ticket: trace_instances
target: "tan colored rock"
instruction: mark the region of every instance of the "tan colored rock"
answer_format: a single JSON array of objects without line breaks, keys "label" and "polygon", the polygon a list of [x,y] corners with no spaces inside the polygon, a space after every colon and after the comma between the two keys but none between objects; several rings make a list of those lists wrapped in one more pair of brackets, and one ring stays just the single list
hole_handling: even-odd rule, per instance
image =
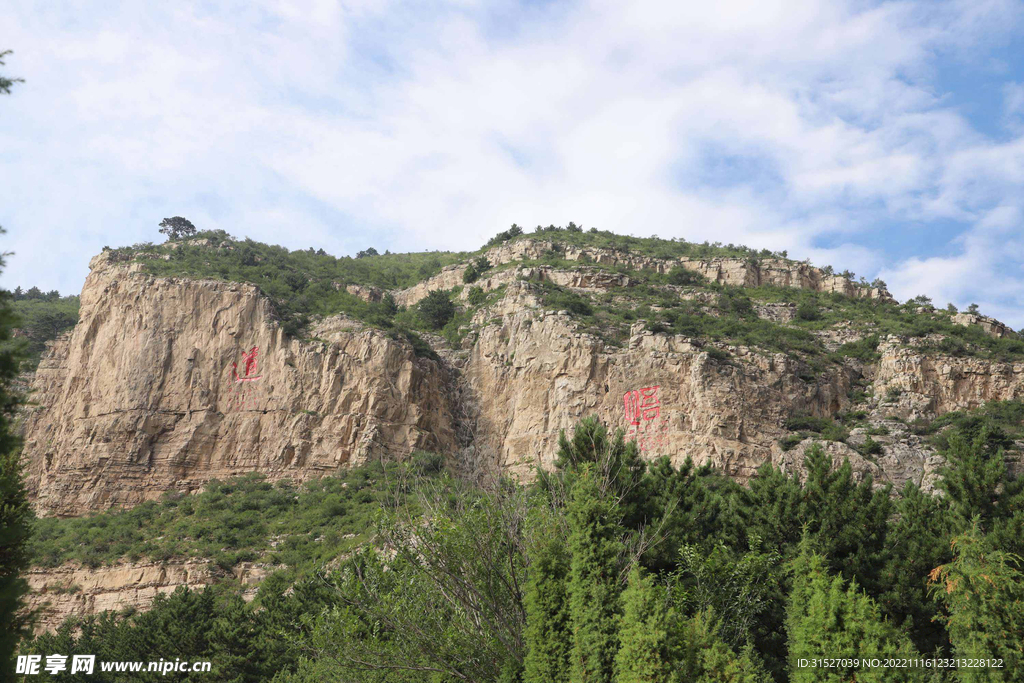
[{"label": "tan colored rock", "polygon": [[[83,290],[80,321],[71,334],[53,344],[31,382],[35,406],[26,411],[23,424],[28,489],[41,513],[68,515],[155,498],[167,490],[193,491],[209,480],[258,470],[271,478],[308,478],[375,457],[401,457],[417,447],[449,452],[457,449],[451,407],[445,388],[451,378],[440,363],[416,356],[408,344],[339,317],[321,322],[311,333],[323,342],[309,343],[286,336],[278,325],[269,302],[254,286],[221,282],[149,277],[132,266],[113,265],[102,255],[95,258]],[[250,378],[245,378],[245,354],[257,348]]]},{"label": "tan colored rock", "polygon": [[345,287],[347,292],[369,303],[376,303],[382,301],[384,296],[384,290],[377,287],[350,284]]},{"label": "tan colored rock", "polygon": [[892,413],[905,419],[930,418],[952,411],[973,409],[990,400],[1024,399],[1024,362],[1005,363],[973,357],[959,357],[925,354],[908,345],[906,340],[891,335],[880,344],[878,350],[881,355],[873,385],[875,395],[882,397],[892,394],[900,394],[893,403]]},{"label": "tan colored rock", "polygon": [[1015,338],[1019,335],[1008,326],[1001,322],[993,318],[967,312],[961,312],[952,316],[952,322],[959,325],[966,326],[980,326],[985,333],[994,338],[1012,337]]},{"label": "tan colored rock", "polygon": [[158,594],[169,594],[180,586],[199,589],[224,578],[233,578],[248,588],[242,592],[245,599],[253,599],[257,584],[273,569],[256,563],[241,563],[228,574],[205,560],[181,560],[183,561],[120,563],[114,565],[91,568],[72,563],[53,568],[33,568],[24,576],[30,588],[25,607],[30,611],[38,610],[35,632],[54,631],[68,618],[74,616],[80,617],[108,610],[118,611],[130,608],[146,611]]},{"label": "tan colored rock", "polygon": [[840,410],[847,403],[848,377],[838,368],[812,385],[798,379],[802,365],[782,355],[764,356],[739,347],[732,362],[715,361],[698,341],[646,332],[641,324],[635,325],[627,348],[608,348],[596,337],[578,333],[571,317],[529,308],[527,283],[520,288],[510,288],[500,309],[506,312],[500,321],[482,328],[462,371],[468,412],[475,419],[474,448],[477,457],[527,477],[535,466],[549,467],[555,456],[559,430],[572,428],[582,416],[596,415],[614,427],[628,428],[624,400],[626,393],[658,385],[658,419],[641,422],[664,442],[646,449],[647,457],[668,456],[677,463],[690,456],[698,463],[710,461],[743,480],[770,457],[774,442],[784,434],[783,425],[791,411],[825,414]]},{"label": "tan colored rock", "polygon": [[[770,286],[804,288],[827,293],[837,292],[854,298],[890,300],[891,296],[887,291],[858,285],[843,276],[827,275],[823,271],[808,264],[779,259],[748,260],[735,258],[689,259],[661,259],[606,249],[555,244],[547,240],[521,239],[495,247],[483,254],[493,266],[497,266],[524,260],[537,260],[554,250],[565,260],[651,271],[664,274],[679,266],[699,273],[716,283],[745,287]],[[459,264],[445,267],[441,273],[414,286],[394,293],[398,305],[412,306],[434,290],[454,288],[463,284],[462,278],[468,264]]]}]

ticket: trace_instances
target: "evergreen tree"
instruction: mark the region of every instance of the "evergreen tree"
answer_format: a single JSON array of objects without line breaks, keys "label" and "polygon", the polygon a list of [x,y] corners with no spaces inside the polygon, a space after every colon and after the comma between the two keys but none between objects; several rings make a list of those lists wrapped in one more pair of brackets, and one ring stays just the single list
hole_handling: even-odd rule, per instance
[{"label": "evergreen tree", "polygon": [[717,628],[719,620],[712,611],[699,612],[682,623],[676,634],[676,681],[682,683],[763,683],[772,679],[759,663],[750,647],[738,654],[720,638]]},{"label": "evergreen tree", "polygon": [[[967,430],[958,428],[952,432],[948,439],[948,447],[943,453],[948,464],[940,470],[941,478],[937,486],[947,495],[961,530],[966,530],[977,516],[982,532],[990,531],[994,519],[1006,514],[1006,500],[1019,493],[1019,482],[1011,482],[1007,469],[1003,449],[990,447],[992,440],[992,429],[983,426],[972,435],[969,426]],[[1005,439],[999,438],[996,443],[1003,443]]]},{"label": "evergreen tree", "polygon": [[935,566],[951,561],[950,543],[953,521],[950,514],[948,500],[924,492],[917,486],[908,481],[896,503],[895,516],[890,525],[885,563],[880,578],[881,591],[877,599],[885,614],[896,624],[902,624],[907,628],[919,651],[930,654],[949,643],[942,624],[933,620],[937,613],[937,605],[927,594],[927,575]]},{"label": "evergreen tree", "polygon": [[786,625],[789,646],[790,676],[792,683],[826,683],[882,681],[924,681],[928,679],[924,669],[903,669],[856,667],[852,666],[827,668],[800,666],[800,660],[825,657],[846,658],[883,657],[919,657],[907,636],[884,620],[876,603],[858,589],[855,582],[846,583],[840,576],[830,576],[824,557],[811,551],[809,539],[801,543],[800,553],[791,565],[793,576]]},{"label": "evergreen tree", "polygon": [[833,571],[841,572],[847,580],[854,580],[874,594],[878,588],[878,577],[885,557],[887,532],[893,504],[887,486],[875,490],[870,476],[859,483],[854,481],[851,464],[846,460],[836,469],[830,455],[815,443],[806,453],[804,463],[806,477],[802,486],[796,474],[788,476],[766,463],[751,482],[746,504],[748,530],[762,539],[766,548],[775,548],[785,557],[794,557],[798,541],[805,532],[811,537]]},{"label": "evergreen tree", "polygon": [[948,615],[940,617],[946,624],[956,657],[1003,659],[1003,668],[965,668],[958,671],[959,680],[973,683],[1018,680],[1024,669],[1024,574],[1020,570],[1021,558],[1009,553],[988,549],[976,522],[970,530],[952,541],[955,555],[951,563],[937,567],[930,575],[931,590],[948,610]]},{"label": "evergreen tree", "polygon": [[539,473],[542,486],[570,491],[578,474],[585,468],[590,469],[601,496],[611,496],[617,504],[624,526],[635,529],[646,520],[648,497],[644,476],[648,468],[635,442],[625,440],[623,430],[617,430],[614,435],[610,435],[606,426],[596,417],[586,417],[577,424],[570,440],[563,430],[560,434],[558,451],[555,461],[557,474],[553,476],[543,472]]},{"label": "evergreen tree", "polygon": [[653,571],[669,571],[679,562],[678,549],[684,545],[698,545],[712,538],[718,539],[732,549],[741,549],[746,547],[745,523],[741,516],[743,488],[708,465],[695,468],[689,457],[678,469],[673,467],[668,458],[662,458],[649,465],[649,474],[640,490],[643,497],[638,506],[640,518],[649,526],[657,528],[664,541],[653,546],[643,557],[644,565]]},{"label": "evergreen tree", "polygon": [[888,522],[893,509],[889,486],[874,490],[872,478],[868,475],[858,484],[853,479],[852,467],[847,459],[834,471],[832,457],[816,445],[808,451],[804,464],[807,474],[802,499],[802,521],[834,571],[840,571],[847,580],[853,580],[872,593],[877,591],[879,574],[884,560]]},{"label": "evergreen tree", "polygon": [[187,219],[180,216],[173,216],[175,217],[165,218],[159,223],[160,228],[159,232],[168,236],[168,240],[175,240],[187,237],[192,237],[196,235],[198,229]]},{"label": "evergreen tree", "polygon": [[561,534],[553,533],[552,525],[543,523],[546,528],[532,558],[524,598],[526,621],[524,636],[526,651],[524,663],[524,683],[564,683],[568,680],[569,670],[570,632],[567,584],[569,569],[569,556]]},{"label": "evergreen tree", "polygon": [[454,316],[456,312],[456,308],[450,297],[450,293],[442,290],[434,290],[418,304],[417,308],[429,326],[435,330],[443,328]]},{"label": "evergreen tree", "polygon": [[628,586],[622,595],[622,608],[623,612],[619,635],[620,646],[615,660],[615,683],[668,683],[672,680],[675,667],[670,649],[669,625],[671,616],[667,613],[665,592],[658,588],[650,577],[644,576],[641,569],[634,565],[630,573]]},{"label": "evergreen tree", "polygon": [[[12,341],[13,330],[17,321],[10,292],[0,289],[0,671],[13,671],[12,659],[19,640],[26,633],[28,618],[21,612],[22,598],[27,591],[27,585],[20,575],[28,566],[27,546],[32,515],[23,483],[20,440],[14,432],[13,421],[22,398],[13,386],[24,354],[22,345],[17,345]],[[9,93],[11,85],[21,80],[0,77],[0,93]],[[4,265],[4,256],[0,253],[0,273]],[[0,66],[3,58],[10,51],[0,51]]]},{"label": "evergreen tree", "polygon": [[572,641],[570,656],[570,682],[575,683],[610,683],[617,642],[616,634],[618,610],[620,537],[619,510],[614,500],[602,494],[598,479],[590,467],[585,467],[573,485],[567,513],[569,524],[570,577],[568,593]]}]

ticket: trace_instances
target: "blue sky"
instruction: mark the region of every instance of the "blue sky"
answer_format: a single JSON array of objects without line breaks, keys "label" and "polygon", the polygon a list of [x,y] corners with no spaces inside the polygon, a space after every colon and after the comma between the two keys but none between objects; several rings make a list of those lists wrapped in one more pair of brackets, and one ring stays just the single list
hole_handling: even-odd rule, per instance
[{"label": "blue sky", "polygon": [[2,73],[27,79],[0,102],[0,224],[7,228],[3,249],[14,251],[0,284],[77,292],[100,248],[158,239],[157,224],[164,216],[185,215],[197,225],[296,248],[319,247],[341,256],[373,245],[380,250],[473,249],[510,224],[578,223],[623,233],[749,244],[885,280],[901,300],[922,293],[963,307],[972,302],[1015,327],[1024,327],[1024,31],[1024,2],[728,1],[709,3],[652,2],[296,1],[191,3],[85,2],[48,3],[17,0],[6,9],[0,49],[14,49]]}]

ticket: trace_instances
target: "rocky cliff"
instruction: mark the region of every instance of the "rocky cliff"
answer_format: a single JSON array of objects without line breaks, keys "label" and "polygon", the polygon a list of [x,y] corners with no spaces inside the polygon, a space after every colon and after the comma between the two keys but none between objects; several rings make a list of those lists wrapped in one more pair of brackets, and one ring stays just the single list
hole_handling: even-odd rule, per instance
[{"label": "rocky cliff", "polygon": [[457,451],[449,374],[442,363],[415,355],[409,343],[337,317],[320,323],[308,341],[287,337],[277,323],[271,303],[253,285],[149,277],[135,264],[112,263],[106,253],[94,259],[83,290],[79,325],[50,348],[31,382],[33,406],[26,412],[23,428],[30,494],[42,514],[72,515],[117,505],[131,505],[171,490],[192,491],[210,479],[259,470],[271,478],[314,476],[377,456],[399,457],[419,448],[443,452]]},{"label": "rocky cliff", "polygon": [[[559,433],[589,414],[627,431],[647,456],[713,463],[742,482],[765,462],[797,470],[814,438],[783,446],[789,419],[797,415],[826,417],[856,410],[863,416],[846,441],[825,445],[838,458],[849,457],[857,474],[900,487],[909,480],[931,490],[942,459],[906,422],[979,406],[989,400],[1024,398],[1024,364],[934,351],[938,339],[883,336],[871,361],[846,358],[813,367],[800,355],[658,331],[641,318],[632,323],[624,340],[611,343],[568,312],[544,306],[544,287],[553,285],[581,295],[614,298],[643,283],[643,272],[665,274],[680,266],[725,286],[798,288],[870,302],[892,302],[889,294],[803,264],[777,259],[659,259],[603,249],[573,247],[540,240],[518,240],[484,253],[493,267],[472,284],[491,296],[474,311],[456,344],[430,335],[431,353],[414,347],[406,338],[341,315],[315,319],[302,338],[286,335],[271,300],[252,284],[148,275],[142,261],[116,260],[109,251],[95,258],[82,291],[80,323],[50,346],[31,381],[32,401],[22,420],[30,494],[40,514],[65,516],[138,503],[170,491],[195,492],[211,479],[256,471],[272,479],[317,477],[372,458],[399,459],[418,449],[442,453],[470,472],[503,470],[525,478],[554,460]],[[124,564],[98,569],[69,566],[32,572],[33,606],[46,606],[42,627],[51,628],[67,616],[123,606],[147,607],[155,595],[180,585],[201,586],[214,579],[206,562]],[[467,264],[459,264],[391,295],[399,305],[413,306],[434,290],[461,288]],[[718,316],[719,290],[659,284],[660,295],[700,305],[701,315]],[[828,352],[865,337],[865,329],[842,322],[814,332]],[[757,302],[755,316],[785,327],[798,318],[795,303]],[[379,286],[334,284],[365,303],[382,302],[385,292]],[[956,324],[981,326],[992,338],[1014,334],[995,320],[958,317]],[[858,448],[870,435],[880,452],[864,457]],[[247,566],[239,580],[258,580],[261,569]],[[469,287],[464,287],[459,300],[468,307]]]},{"label": "rocky cliff", "polygon": [[[70,515],[152,499],[169,490],[194,491],[209,480],[257,470],[272,478],[308,478],[375,457],[400,458],[419,448],[444,453],[473,468],[502,468],[523,476],[552,461],[559,432],[589,413],[628,430],[648,455],[713,462],[742,481],[766,461],[785,462],[778,445],[789,415],[832,415],[849,408],[852,383],[871,381],[876,396],[898,389],[904,398],[875,416],[911,419],[977,406],[990,399],[1019,397],[1024,389],[1024,364],[924,354],[897,337],[884,341],[876,365],[848,363],[812,371],[796,356],[654,332],[637,321],[624,344],[612,345],[585,331],[565,312],[544,310],[535,283],[550,282],[586,293],[631,287],[631,274],[582,265],[608,262],[640,271],[666,272],[681,264],[719,281],[797,287],[885,299],[888,293],[838,280],[804,264],[753,264],[737,259],[684,262],[562,246],[559,257],[582,264],[573,270],[532,264],[557,247],[549,242],[523,240],[488,251],[491,263],[508,266],[475,283],[485,291],[503,290],[500,297],[476,313],[467,339],[455,350],[436,338],[441,357],[418,356],[408,341],[339,315],[317,321],[305,340],[287,336],[279,326],[271,301],[254,286],[220,281],[150,277],[138,262],[114,262],[106,253],[95,258],[82,293],[81,320],[72,332],[52,345],[32,381],[34,406],[26,412],[23,430],[31,496],[42,514]],[[435,289],[455,287],[465,266],[454,266],[395,297],[410,304]],[[916,451],[891,477],[884,467],[862,464],[882,479],[920,478],[930,453]],[[763,315],[774,319],[793,318],[792,309],[768,304]],[[679,298],[705,296],[668,287]]]}]

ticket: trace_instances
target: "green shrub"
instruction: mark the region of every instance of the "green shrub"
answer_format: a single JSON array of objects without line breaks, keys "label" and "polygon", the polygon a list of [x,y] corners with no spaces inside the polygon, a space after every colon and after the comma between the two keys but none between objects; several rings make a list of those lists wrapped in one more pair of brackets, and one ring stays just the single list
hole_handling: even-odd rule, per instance
[{"label": "green shrub", "polygon": [[433,329],[438,330],[442,328],[455,316],[456,310],[455,304],[452,302],[450,293],[442,290],[435,290],[417,304],[417,309],[428,326]]},{"label": "green shrub", "polygon": [[706,284],[708,279],[701,273],[679,266],[674,266],[668,274],[668,282],[673,285],[682,286],[692,286]]},{"label": "green shrub", "polygon": [[486,293],[479,287],[473,287],[469,289],[467,301],[471,306],[478,306],[484,303],[487,297]]},{"label": "green shrub", "polygon": [[732,359],[731,354],[726,350],[713,346],[704,347],[704,350],[712,360],[719,362],[726,362]]},{"label": "green shrub", "polygon": [[869,435],[866,439],[857,449],[862,455],[867,457],[883,453],[882,444],[876,441]]},{"label": "green shrub", "polygon": [[796,315],[798,319],[806,321],[815,321],[820,319],[821,315],[817,303],[811,300],[807,300],[800,303],[797,308]]},{"label": "green shrub", "polygon": [[871,335],[858,341],[845,343],[838,348],[836,352],[839,356],[844,357],[855,358],[867,362],[876,361],[879,357],[877,350],[879,343],[879,337],[876,335]]},{"label": "green shrub", "polygon": [[783,451],[787,451],[791,450],[802,442],[805,437],[804,437],[799,434],[789,434],[778,441]]}]

